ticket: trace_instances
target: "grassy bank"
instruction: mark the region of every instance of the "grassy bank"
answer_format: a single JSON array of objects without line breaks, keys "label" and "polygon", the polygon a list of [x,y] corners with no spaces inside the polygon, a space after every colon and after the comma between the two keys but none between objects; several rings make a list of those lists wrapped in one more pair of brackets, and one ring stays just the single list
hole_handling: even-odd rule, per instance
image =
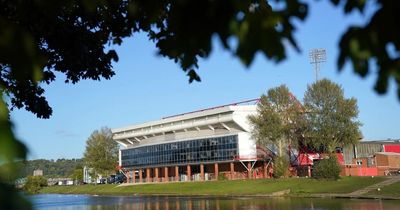
[{"label": "grassy bank", "polygon": [[400,182],[398,182],[393,184],[392,184],[381,188],[380,191],[372,191],[367,194],[371,195],[383,196],[392,197],[400,197]]},{"label": "grassy bank", "polygon": [[45,193],[87,194],[120,195],[130,195],[134,194],[145,195],[229,195],[264,195],[289,189],[292,195],[303,195],[327,193],[349,193],[376,183],[383,181],[383,177],[344,177],[337,181],[322,181],[304,178],[278,179],[247,180],[225,181],[193,182],[168,183],[158,184],[141,184],[128,186],[106,185],[93,185],[71,186],[56,186],[43,188],[40,192]]}]

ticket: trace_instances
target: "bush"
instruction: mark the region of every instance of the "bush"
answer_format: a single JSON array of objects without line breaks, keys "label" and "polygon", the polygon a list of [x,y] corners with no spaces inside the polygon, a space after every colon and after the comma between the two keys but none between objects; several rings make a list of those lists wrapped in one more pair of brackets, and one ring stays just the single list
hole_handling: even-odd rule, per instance
[{"label": "bush", "polygon": [[218,175],[218,179],[219,181],[228,180],[228,179],[224,174],[220,173]]},{"label": "bush", "polygon": [[331,155],[326,158],[319,161],[315,164],[313,171],[313,177],[317,179],[331,179],[335,180],[339,179],[339,173],[340,175],[341,168],[337,160],[337,158],[335,155]]},{"label": "bush", "polygon": [[47,179],[42,176],[28,176],[27,179],[27,181],[24,186],[23,190],[29,194],[34,194],[38,193],[40,189],[46,186],[47,186]]},{"label": "bush", "polygon": [[283,156],[279,157],[276,157],[274,160],[274,172],[273,174],[274,178],[278,178],[287,176],[288,172],[289,162],[287,158]]}]

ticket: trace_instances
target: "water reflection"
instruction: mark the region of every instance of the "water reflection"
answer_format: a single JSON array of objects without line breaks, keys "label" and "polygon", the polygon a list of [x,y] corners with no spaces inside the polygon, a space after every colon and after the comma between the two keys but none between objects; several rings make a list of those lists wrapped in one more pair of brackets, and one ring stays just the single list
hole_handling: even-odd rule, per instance
[{"label": "water reflection", "polygon": [[99,196],[77,195],[39,195],[31,197],[36,208],[40,210],[48,209],[65,210],[87,209],[96,210],[122,209],[131,210],[229,210],[284,210],[344,210],[397,210],[400,206],[400,201],[361,200],[339,199],[315,199],[293,198],[232,198],[228,197],[218,198],[213,197],[209,198],[203,197],[170,197],[164,196],[160,197],[138,196]]}]

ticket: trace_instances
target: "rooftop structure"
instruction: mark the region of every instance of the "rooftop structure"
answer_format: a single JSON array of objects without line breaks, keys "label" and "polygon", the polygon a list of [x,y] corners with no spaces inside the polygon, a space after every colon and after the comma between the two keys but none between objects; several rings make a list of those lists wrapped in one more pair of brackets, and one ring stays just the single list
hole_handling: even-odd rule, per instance
[{"label": "rooftop structure", "polygon": [[[115,129],[112,129],[113,139],[126,148],[140,146],[144,145],[161,143],[166,141],[184,139],[188,137],[192,138],[196,136],[201,137],[213,135],[240,132],[249,132],[249,126],[247,122],[247,116],[256,112],[256,105],[241,105],[241,103],[231,104],[182,114],[163,118],[159,120],[149,122]],[[256,101],[254,100],[244,101],[247,102]]]}]

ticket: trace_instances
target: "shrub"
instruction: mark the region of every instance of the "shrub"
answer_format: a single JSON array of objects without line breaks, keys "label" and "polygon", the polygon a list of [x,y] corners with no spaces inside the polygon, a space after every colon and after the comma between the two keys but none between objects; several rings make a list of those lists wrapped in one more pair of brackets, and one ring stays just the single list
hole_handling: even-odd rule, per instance
[{"label": "shrub", "polygon": [[28,176],[27,179],[27,181],[24,186],[23,190],[29,194],[34,194],[38,193],[41,188],[47,186],[47,179],[42,176]]},{"label": "shrub", "polygon": [[331,155],[326,158],[319,161],[315,164],[313,171],[313,177],[317,179],[332,179],[336,180],[339,179],[339,175],[341,170],[341,168],[337,160],[337,158],[335,155]]},{"label": "shrub", "polygon": [[219,181],[228,180],[226,176],[224,174],[220,173],[218,175],[218,179]]},{"label": "shrub", "polygon": [[282,177],[287,176],[288,172],[289,162],[287,158],[283,156],[279,156],[274,159],[274,172],[273,174],[274,178],[278,178]]}]

